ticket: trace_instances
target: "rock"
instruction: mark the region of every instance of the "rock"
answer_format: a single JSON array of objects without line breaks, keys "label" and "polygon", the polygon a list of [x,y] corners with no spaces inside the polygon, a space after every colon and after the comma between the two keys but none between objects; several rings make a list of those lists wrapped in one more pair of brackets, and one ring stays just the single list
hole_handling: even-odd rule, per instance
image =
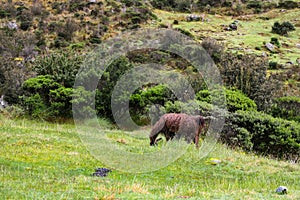
[{"label": "rock", "polygon": [[268,56],[264,51],[261,56],[264,57],[268,57]]},{"label": "rock", "polygon": [[284,186],[280,186],[276,189],[276,193],[281,194],[287,194],[288,189],[286,189],[288,188]]},{"label": "rock", "polygon": [[296,44],[296,47],[300,49],[300,44]]},{"label": "rock", "polygon": [[265,46],[270,52],[275,52],[275,46],[274,45],[270,43],[266,43]]},{"label": "rock", "polygon": [[188,15],[186,18],[186,19],[188,22],[195,21],[200,21],[200,19],[201,17],[197,15],[191,14],[192,15]]},{"label": "rock", "polygon": [[98,168],[94,171],[96,172],[91,175],[93,176],[102,177],[106,177],[109,172],[112,172],[112,170],[105,168]]},{"label": "rock", "polygon": [[238,20],[234,20],[234,22],[233,23],[237,25],[239,24],[239,21]]},{"label": "rock", "polygon": [[17,26],[16,22],[8,22],[7,25],[8,29],[12,29],[10,30],[16,29],[17,31],[18,27],[18,24]]},{"label": "rock", "polygon": [[229,27],[225,27],[224,30],[227,31],[231,31],[233,30]]},{"label": "rock", "polygon": [[1,95],[0,102],[0,110],[3,109],[8,106],[8,104],[4,99],[4,95]]},{"label": "rock", "polygon": [[237,24],[235,23],[233,23],[229,25],[229,28],[231,28],[231,30],[237,30]]}]

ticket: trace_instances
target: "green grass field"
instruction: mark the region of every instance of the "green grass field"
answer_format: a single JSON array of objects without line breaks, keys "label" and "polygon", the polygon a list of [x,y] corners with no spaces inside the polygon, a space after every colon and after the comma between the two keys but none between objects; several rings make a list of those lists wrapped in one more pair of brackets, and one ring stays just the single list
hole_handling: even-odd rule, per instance
[{"label": "green grass field", "polygon": [[[119,171],[105,165],[92,156],[81,141],[74,125],[70,124],[52,124],[44,122],[37,122],[26,120],[8,120],[1,116],[0,127],[1,142],[0,151],[0,199],[300,199],[300,165],[286,162],[273,160],[240,151],[233,151],[218,143],[213,151],[206,158],[198,159],[198,152],[191,144],[184,155],[166,167],[153,172],[141,173],[128,173]],[[110,141],[118,145],[126,147],[126,151],[139,152],[143,151],[148,152],[158,151],[160,147],[150,147],[147,136],[150,130],[146,128],[140,131],[144,136],[136,139],[121,131],[109,128],[104,122],[102,131],[106,132]],[[95,177],[91,175],[97,167],[106,167],[114,170],[106,177]],[[275,193],[276,188],[281,185],[287,186],[289,190],[287,195],[279,195]],[[219,159],[221,163],[214,165],[209,162],[211,158]],[[110,152],[102,152],[108,154]]]}]

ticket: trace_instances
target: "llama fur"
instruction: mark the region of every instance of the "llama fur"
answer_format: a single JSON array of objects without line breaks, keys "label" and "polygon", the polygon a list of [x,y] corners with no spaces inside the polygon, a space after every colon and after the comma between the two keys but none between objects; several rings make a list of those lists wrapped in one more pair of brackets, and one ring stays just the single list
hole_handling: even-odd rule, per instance
[{"label": "llama fur", "polygon": [[172,138],[178,139],[183,138],[189,143],[193,141],[196,145],[198,148],[199,136],[205,124],[204,118],[203,117],[199,115],[193,116],[181,113],[167,113],[169,114],[164,114],[154,125],[149,136],[150,140],[150,144],[151,146],[156,145],[157,141],[156,138],[157,138],[159,134],[163,134],[168,142]]}]

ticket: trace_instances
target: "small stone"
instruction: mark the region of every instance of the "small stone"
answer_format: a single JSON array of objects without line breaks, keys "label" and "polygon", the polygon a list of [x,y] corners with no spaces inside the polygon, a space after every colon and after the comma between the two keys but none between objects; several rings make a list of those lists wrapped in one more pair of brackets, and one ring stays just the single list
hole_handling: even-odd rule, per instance
[{"label": "small stone", "polygon": [[269,51],[274,52],[275,50],[275,46],[274,45],[270,43],[266,43],[265,46]]},{"label": "small stone", "polygon": [[186,19],[188,22],[195,21],[200,21],[201,16],[200,18],[200,16],[191,14],[192,15],[188,15],[186,18]]},{"label": "small stone", "polygon": [[13,30],[13,29],[17,30],[18,28],[18,24],[17,26],[16,22],[8,22],[7,27],[8,29]]}]

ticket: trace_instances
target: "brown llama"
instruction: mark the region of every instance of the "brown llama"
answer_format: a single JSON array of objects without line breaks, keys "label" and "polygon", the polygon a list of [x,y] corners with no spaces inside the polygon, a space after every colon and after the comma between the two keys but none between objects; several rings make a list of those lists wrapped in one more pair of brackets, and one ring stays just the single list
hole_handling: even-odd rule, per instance
[{"label": "brown llama", "polygon": [[150,144],[151,146],[156,145],[158,140],[156,140],[157,136],[161,133],[164,134],[165,137],[167,141],[174,138],[179,139],[183,137],[184,137],[189,144],[192,140],[196,145],[198,148],[199,136],[205,124],[205,118],[199,115],[193,116],[185,114],[170,113],[162,116],[155,124],[152,129],[149,137],[150,139]]}]

